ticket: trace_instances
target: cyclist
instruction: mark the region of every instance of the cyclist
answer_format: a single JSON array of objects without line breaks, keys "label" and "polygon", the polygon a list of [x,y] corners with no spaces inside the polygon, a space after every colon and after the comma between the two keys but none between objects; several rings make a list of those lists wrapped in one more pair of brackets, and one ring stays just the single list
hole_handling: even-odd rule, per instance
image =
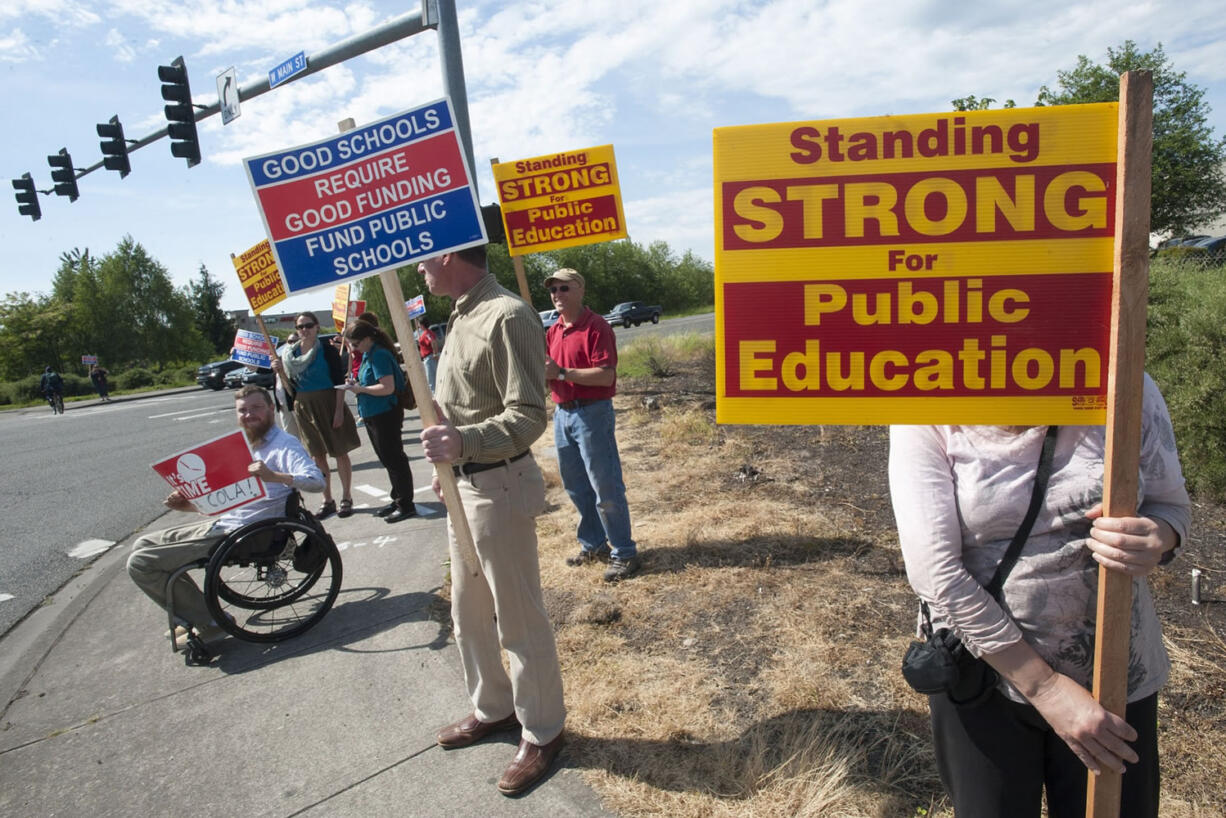
[{"label": "cyclist", "polygon": [[40,381],[40,391],[52,406],[54,411],[58,413],[63,413],[63,403],[62,399],[63,383],[62,377],[50,366],[46,366]]}]

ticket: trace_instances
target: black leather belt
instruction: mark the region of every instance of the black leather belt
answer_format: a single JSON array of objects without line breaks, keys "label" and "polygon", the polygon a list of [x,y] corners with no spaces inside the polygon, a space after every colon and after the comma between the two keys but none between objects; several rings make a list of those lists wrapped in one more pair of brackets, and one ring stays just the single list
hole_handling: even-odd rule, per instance
[{"label": "black leather belt", "polygon": [[489,463],[481,463],[471,462],[453,466],[453,471],[456,477],[465,476],[470,476],[473,474],[500,467],[506,466],[527,456],[530,453],[527,450],[510,458]]},{"label": "black leather belt", "polygon": [[579,408],[606,400],[607,399],[579,399],[563,402],[557,404],[558,408],[570,411]]}]

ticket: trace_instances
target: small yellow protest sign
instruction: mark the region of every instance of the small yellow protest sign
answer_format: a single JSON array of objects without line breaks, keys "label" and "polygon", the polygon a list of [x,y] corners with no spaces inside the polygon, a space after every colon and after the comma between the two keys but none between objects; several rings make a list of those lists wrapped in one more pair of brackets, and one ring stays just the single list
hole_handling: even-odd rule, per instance
[{"label": "small yellow protest sign", "polygon": [[513,256],[625,238],[627,234],[612,144],[584,149],[492,165],[497,186],[509,253]]},{"label": "small yellow protest sign", "polygon": [[257,315],[262,314],[269,307],[283,300],[287,297],[283,282],[273,256],[269,242],[265,239],[239,256],[232,258],[242,286],[253,311]]}]

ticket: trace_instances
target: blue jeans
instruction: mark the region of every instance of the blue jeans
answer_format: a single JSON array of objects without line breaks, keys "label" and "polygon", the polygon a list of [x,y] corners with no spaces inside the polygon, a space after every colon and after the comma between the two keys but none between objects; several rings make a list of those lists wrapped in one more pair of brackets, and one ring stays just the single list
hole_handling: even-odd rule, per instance
[{"label": "blue jeans", "polygon": [[426,373],[429,386],[432,393],[435,391],[438,357],[435,353],[422,359],[422,362]]},{"label": "blue jeans", "polygon": [[572,410],[558,409],[554,416],[554,435],[562,481],[580,516],[577,537],[584,551],[599,551],[608,543],[615,558],[626,560],[636,556],[636,545],[631,536],[631,526],[615,433],[615,416],[611,400],[601,400]]}]

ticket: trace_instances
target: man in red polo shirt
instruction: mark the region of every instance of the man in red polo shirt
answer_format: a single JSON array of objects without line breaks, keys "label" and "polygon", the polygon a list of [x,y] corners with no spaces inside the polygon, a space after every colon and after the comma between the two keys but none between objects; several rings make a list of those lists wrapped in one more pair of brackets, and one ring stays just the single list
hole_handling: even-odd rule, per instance
[{"label": "man in red polo shirt", "polygon": [[577,534],[581,550],[566,562],[575,567],[608,560],[604,580],[615,583],[636,573],[641,565],[632,533],[615,433],[615,418],[611,399],[616,392],[617,353],[614,332],[606,321],[583,304],[585,281],[577,271],[563,267],[544,281],[560,319],[546,332],[546,375],[557,410],[554,415],[554,435],[562,481],[580,516]]}]

